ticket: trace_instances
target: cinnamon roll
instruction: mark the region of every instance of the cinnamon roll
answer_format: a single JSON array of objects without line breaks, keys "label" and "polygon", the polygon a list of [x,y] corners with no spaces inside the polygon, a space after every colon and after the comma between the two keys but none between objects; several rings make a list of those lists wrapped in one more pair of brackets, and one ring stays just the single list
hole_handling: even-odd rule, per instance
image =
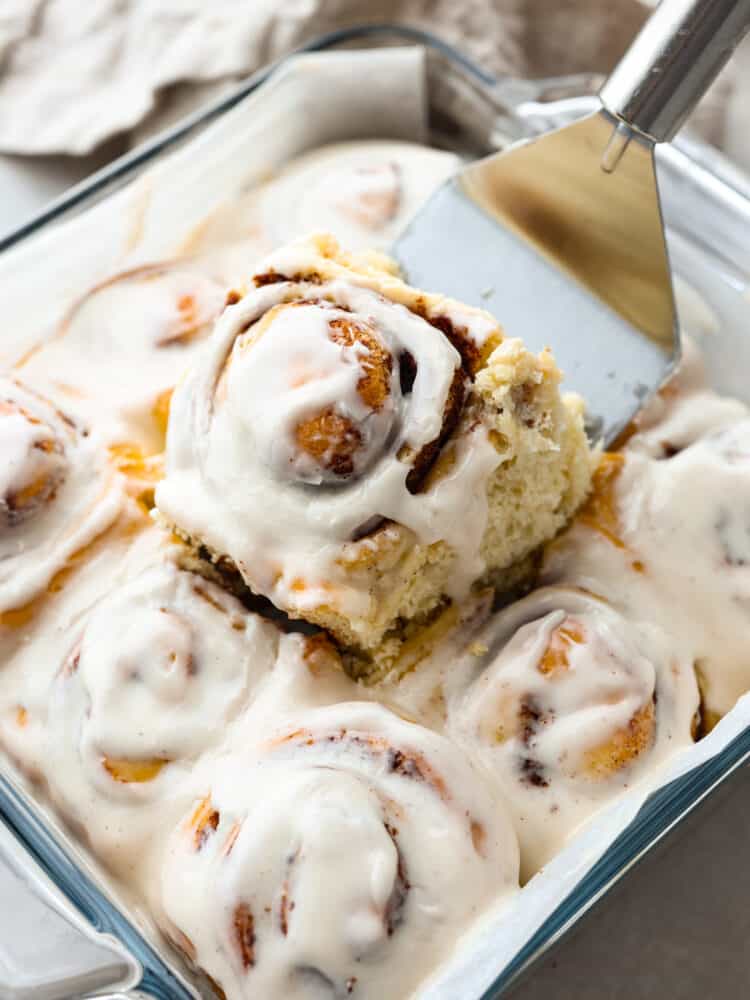
[{"label": "cinnamon roll", "polygon": [[451,948],[466,925],[490,900],[513,892],[517,885],[518,846],[503,806],[480,773],[446,739],[375,704],[343,703],[294,716],[253,750],[203,770],[204,787],[172,837],[165,854],[161,897],[166,931],[188,956],[208,973],[227,997],[372,998],[406,996]]},{"label": "cinnamon roll", "polygon": [[274,254],[219,319],[210,343],[174,393],[168,436],[166,478],[157,486],[156,503],[164,519],[206,555],[239,573],[249,587],[290,615],[322,625],[359,656],[362,669],[372,673],[391,667],[410,628],[428,621],[451,601],[464,599],[475,580],[498,578],[558,531],[586,494],[590,470],[579,399],[559,396],[559,373],[547,351],[536,358],[517,340],[505,340],[491,316],[449,300],[416,292],[391,274],[381,257],[355,261],[341,253],[331,238],[317,237]]},{"label": "cinnamon roll", "polygon": [[27,386],[14,379],[0,376],[0,449],[3,459],[0,469],[0,615],[25,605],[44,589],[69,560],[111,525],[120,512],[124,497],[121,478],[111,466],[95,435]]},{"label": "cinnamon roll", "polygon": [[80,412],[106,427],[110,441],[133,443],[149,452],[162,450],[171,392],[189,358],[210,330],[225,301],[224,287],[209,276],[183,263],[165,263],[145,266],[116,275],[99,284],[74,303],[61,320],[51,338],[36,348],[16,368],[26,377],[49,381],[56,396],[69,396]]},{"label": "cinnamon roll", "polygon": [[692,742],[697,728],[699,697],[691,660],[682,660],[668,636],[658,628],[628,620],[603,601],[571,588],[542,588],[506,610],[491,627],[488,664],[453,707],[449,723],[459,740],[480,753],[496,776],[512,811],[521,845],[523,879],[528,879],[562,847],[568,836],[602,804],[648,774],[668,755]]},{"label": "cinnamon roll", "polygon": [[272,248],[280,246],[302,233],[327,230],[350,249],[363,250],[374,246],[384,249],[389,246],[429,195],[457,169],[461,160],[454,154],[404,142],[372,141],[338,144],[313,151],[295,160],[275,178],[257,192],[257,207]]},{"label": "cinnamon roll", "polygon": [[247,612],[237,600],[204,578],[185,572],[166,559],[115,589],[94,607],[72,639],[49,694],[48,751],[54,766],[48,782],[53,796],[71,820],[85,825],[89,838],[102,853],[144,834],[137,821],[151,822],[148,805],[174,796],[200,754],[223,740],[229,725],[236,719],[273,667],[278,640],[276,627]]},{"label": "cinnamon roll", "polygon": [[703,697],[702,722],[709,730],[750,687],[750,673],[745,640],[750,620],[750,419],[740,403],[715,398],[713,406],[707,406],[705,391],[674,396],[660,419],[630,440],[624,452],[610,457],[608,474],[595,473],[592,494],[568,530],[556,541],[546,555],[541,573],[545,581],[568,581],[606,597],[628,617],[653,622],[671,635],[674,646],[694,661]]}]

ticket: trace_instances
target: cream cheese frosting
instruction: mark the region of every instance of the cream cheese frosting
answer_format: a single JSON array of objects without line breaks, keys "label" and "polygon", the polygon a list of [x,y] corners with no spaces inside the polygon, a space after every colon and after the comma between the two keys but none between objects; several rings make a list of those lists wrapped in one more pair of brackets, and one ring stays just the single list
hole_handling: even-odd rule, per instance
[{"label": "cream cheese frosting", "polygon": [[54,753],[60,769],[52,795],[83,822],[91,811],[101,811],[102,800],[135,805],[165,796],[165,787],[183,780],[183,773],[198,756],[220,740],[274,664],[278,639],[275,627],[246,611],[236,599],[208,581],[178,568],[166,558],[109,593],[87,616],[63,658],[49,695],[49,753]]},{"label": "cream cheese frosting", "polygon": [[258,194],[264,227],[271,237],[271,248],[286,243],[304,233],[323,230],[331,231],[342,244],[354,250],[388,247],[430,194],[459,167],[460,159],[454,154],[403,142],[372,141],[339,144],[309,153],[298,159],[264,187]]},{"label": "cream cheese frosting", "polygon": [[380,705],[344,703],[291,716],[248,753],[215,762],[201,778],[205,792],[178,826],[166,850],[162,890],[163,904],[181,945],[233,997],[405,996],[452,946],[463,925],[490,899],[512,892],[517,884],[518,850],[514,832],[491,785],[444,737],[394,715]]},{"label": "cream cheese frosting", "polygon": [[750,509],[750,416],[743,407],[743,419],[726,422],[728,406],[716,404],[714,415],[719,420],[713,430],[704,427],[707,418],[702,392],[691,402],[683,399],[664,423],[631,440],[612,491],[618,527],[615,542],[583,524],[551,551],[544,571],[548,579],[565,578],[607,596],[628,616],[655,622],[669,634],[676,648],[686,649],[693,660],[701,684],[708,726],[726,713],[750,685],[745,636],[750,620],[750,536],[748,516]]},{"label": "cream cheese frosting", "polygon": [[[157,487],[161,507],[264,579],[276,600],[330,597],[330,591],[294,591],[295,579],[331,582],[332,551],[375,516],[397,519],[419,538],[450,537],[463,559],[450,583],[460,595],[477,567],[486,500],[479,486],[501,456],[485,435],[469,436],[428,502],[402,488],[410,466],[396,460],[433,440],[461,357],[453,345],[433,336],[423,353],[426,321],[381,297],[375,281],[295,281],[312,262],[299,247],[274,255],[270,266],[289,279],[248,290],[222,312],[227,288],[244,280],[262,255],[306,228],[326,228],[356,249],[387,246],[419,203],[457,164],[452,155],[399,143],[363,143],[315,151],[240,199],[220,207],[184,242],[180,259],[114,275],[62,310],[52,338],[33,330],[14,356],[23,362],[0,386],[0,676],[0,746],[49,796],[69,825],[183,952],[230,997],[410,996],[481,916],[518,892],[518,872],[527,881],[605,804],[635,785],[658,784],[661,768],[726,713],[750,685],[746,652],[750,610],[750,411],[711,392],[692,357],[649,409],[621,454],[603,458],[590,502],[544,555],[540,588],[494,615],[481,594],[460,622],[406,677],[365,687],[347,676],[332,645],[318,636],[284,634],[221,587],[181,567],[183,548],[148,517],[106,449],[115,443],[158,452],[171,393],[188,361],[207,360],[185,377],[172,402],[169,478]],[[342,464],[329,444],[298,449],[298,429],[337,403],[357,446]],[[393,365],[376,407],[362,397],[362,384],[378,352],[424,358],[407,392]],[[452,302],[450,315],[481,351],[495,327]],[[331,340],[329,321],[345,322],[361,310],[368,337]],[[280,551],[294,558],[277,580],[272,563]],[[262,519],[242,513],[248,494],[256,495]],[[334,480],[344,482],[340,500],[331,502]],[[214,516],[217,497],[228,507],[228,517]],[[296,381],[277,362],[290,360]]]},{"label": "cream cheese frosting", "polygon": [[[478,509],[468,528],[454,519],[460,497],[481,507],[484,492],[473,487],[477,462],[468,453],[482,451],[482,434],[471,435],[453,473],[427,493],[414,494],[406,487],[411,465],[401,457],[405,451],[414,455],[439,437],[450,393],[461,364],[459,352],[421,317],[371,290],[341,279],[322,283],[286,281],[258,288],[224,311],[200,365],[193,366],[173,398],[168,447],[168,475],[156,488],[159,511],[189,535],[201,539],[217,553],[228,553],[246,578],[282,608],[295,599],[302,606],[333,600],[348,612],[356,612],[365,596],[339,586],[334,595],[324,592],[335,579],[340,548],[374,518],[394,520],[412,530],[421,542],[452,541],[464,564],[456,567],[457,586],[465,589],[481,570],[480,545],[486,518]],[[350,471],[331,471],[332,455],[301,450],[294,431],[309,416],[331,411],[335,405],[338,418],[349,421],[356,445]],[[372,350],[389,358],[382,405],[370,405],[360,389]],[[370,346],[333,341],[330,327],[350,322],[352,314],[365,317]],[[298,256],[271,257],[268,266],[293,275],[309,265],[303,247]],[[399,387],[398,360],[406,353],[416,361],[416,374],[407,398]],[[487,461],[478,463],[486,474],[500,460],[484,436]],[[339,488],[315,491],[304,487],[330,484]],[[486,331],[479,329],[476,340],[481,343]],[[305,591],[297,590],[298,580],[305,580]],[[365,481],[359,475],[372,465]]]},{"label": "cream cheese frosting", "polygon": [[132,441],[149,451],[161,451],[166,421],[167,396],[202,339],[207,335],[224,304],[225,286],[189,264],[175,262],[145,266],[118,275],[101,283],[75,302],[61,319],[52,337],[29,352],[16,368],[24,378],[46,385],[62,399],[67,399],[112,442]]},{"label": "cream cheese frosting", "polygon": [[523,850],[523,874],[527,880],[553,857],[567,837],[605,801],[653,771],[667,756],[692,743],[699,710],[699,694],[691,660],[681,657],[667,635],[656,627],[619,615],[605,601],[566,587],[541,588],[499,615],[478,640],[489,647],[478,676],[449,711],[448,727],[466,745],[478,749],[502,786],[512,812]]},{"label": "cream cheese frosting", "polygon": [[0,376],[0,555],[0,613],[16,609],[31,601],[73,557],[113,523],[121,508],[124,498],[122,479],[109,463],[100,439],[84,424],[75,420],[42,396],[14,379]]}]

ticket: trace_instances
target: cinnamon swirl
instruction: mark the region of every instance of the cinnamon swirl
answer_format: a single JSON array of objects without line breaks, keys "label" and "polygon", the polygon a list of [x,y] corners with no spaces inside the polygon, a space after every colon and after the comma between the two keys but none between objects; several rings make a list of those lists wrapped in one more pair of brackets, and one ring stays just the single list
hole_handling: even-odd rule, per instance
[{"label": "cinnamon swirl", "polygon": [[361,657],[359,665],[371,674],[392,666],[408,628],[428,620],[448,602],[465,598],[474,581],[500,575],[557,532],[586,494],[590,471],[579,400],[558,394],[559,373],[547,352],[535,358],[516,340],[505,340],[489,315],[448,300],[414,291],[391,274],[382,258],[356,261],[342,254],[333,240],[319,236],[274,254],[219,319],[211,341],[174,394],[168,437],[166,478],[157,486],[156,503],[164,519],[198,548],[237,570],[251,590],[268,597],[287,614],[321,624]]},{"label": "cinnamon swirl", "polygon": [[329,231],[343,244],[352,249],[386,248],[393,241],[426,198],[457,169],[461,160],[454,154],[403,142],[371,141],[338,144],[313,151],[297,159],[257,192],[255,210],[261,217],[271,248],[281,246],[302,233]]},{"label": "cinnamon swirl", "polygon": [[48,381],[55,395],[70,398],[79,411],[105,429],[110,442],[133,442],[150,453],[163,449],[170,394],[184,367],[224,306],[224,285],[187,264],[174,262],[144,266],[117,274],[92,288],[66,311],[52,337],[31,351],[17,367],[23,377]]},{"label": "cinnamon swirl", "polygon": [[48,779],[52,794],[70,820],[86,826],[88,837],[103,854],[145,835],[143,825],[154,821],[148,806],[174,797],[199,756],[224,738],[229,725],[241,713],[274,665],[278,640],[276,627],[247,612],[237,600],[203,578],[180,570],[168,558],[115,589],[95,606],[69,638],[69,648],[51,688],[49,703],[48,749],[54,768]]},{"label": "cinnamon swirl", "polygon": [[664,757],[691,743],[697,729],[699,697],[691,660],[681,660],[669,637],[658,628],[625,619],[605,602],[572,588],[542,588],[506,610],[492,626],[491,648],[499,651],[452,709],[450,723],[458,738],[480,753],[496,775],[514,817],[521,845],[523,878],[528,879],[558,851],[570,834],[605,802],[653,770]]},{"label": "cinnamon swirl", "polygon": [[488,901],[513,892],[517,885],[518,846],[503,806],[483,777],[446,739],[375,704],[343,703],[294,716],[251,751],[222,761],[202,773],[203,789],[176,830],[165,853],[161,898],[166,932],[231,997],[393,997],[407,995],[454,945],[457,936]]},{"label": "cinnamon swirl", "polygon": [[121,478],[110,465],[96,435],[27,386],[14,379],[0,376],[0,449],[3,459],[0,469],[0,615],[24,606],[43,590],[70,559],[111,525],[120,511],[124,497]]}]

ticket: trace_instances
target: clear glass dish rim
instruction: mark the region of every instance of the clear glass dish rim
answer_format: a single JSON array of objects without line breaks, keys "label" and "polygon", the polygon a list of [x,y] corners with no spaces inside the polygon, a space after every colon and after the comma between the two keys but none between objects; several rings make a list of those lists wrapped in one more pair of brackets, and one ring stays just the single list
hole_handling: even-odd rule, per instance
[{"label": "clear glass dish rim", "polygon": [[[750,726],[719,753],[653,794],[632,822],[503,969],[478,1000],[496,1000],[553,945],[557,943],[579,918],[612,888],[619,879],[740,766],[750,758]],[[384,35],[420,45],[439,53],[482,88],[492,89],[500,82],[451,45],[431,33],[404,25],[380,23],[350,27],[326,33],[252,74],[230,94],[181,120],[178,124],[92,174],[0,240],[0,253],[6,251],[72,212],[86,207],[197,131],[232,108],[261,85],[294,55],[306,52],[327,51],[355,41],[368,42]],[[0,770],[0,817],[86,918],[101,931],[115,935],[141,962],[144,972],[141,988],[167,1000],[180,1000],[192,994],[176,981],[161,956],[122,912],[101,891],[94,878],[85,873],[43,819],[37,807]],[[711,180],[718,194],[736,205],[739,198],[750,216],[750,201],[727,181],[714,175]]]}]

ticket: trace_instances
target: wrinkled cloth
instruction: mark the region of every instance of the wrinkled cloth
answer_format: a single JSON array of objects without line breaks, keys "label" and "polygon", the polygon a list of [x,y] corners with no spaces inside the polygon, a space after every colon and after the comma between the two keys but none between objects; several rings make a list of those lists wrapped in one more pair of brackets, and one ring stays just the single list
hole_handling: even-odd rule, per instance
[{"label": "wrinkled cloth", "polygon": [[[637,0],[221,0],[94,0],[0,0],[0,152],[36,154],[62,153],[87,154],[110,137],[128,133],[130,142],[140,139],[226,89],[253,70],[323,32],[355,24],[391,21],[426,28],[458,47],[490,72],[534,76],[609,70],[648,15],[648,3]],[[742,97],[750,88],[750,58],[743,70],[726,73],[696,118],[703,135],[743,159],[749,122]]]}]

